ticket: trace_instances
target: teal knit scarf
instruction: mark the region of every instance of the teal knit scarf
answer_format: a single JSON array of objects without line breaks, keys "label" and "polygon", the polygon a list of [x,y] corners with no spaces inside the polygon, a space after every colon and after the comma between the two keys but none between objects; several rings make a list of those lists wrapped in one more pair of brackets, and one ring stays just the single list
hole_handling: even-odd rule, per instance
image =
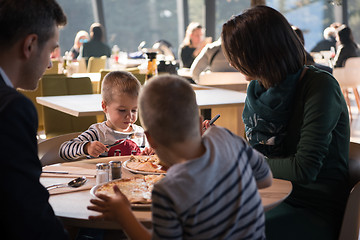
[{"label": "teal knit scarf", "polygon": [[266,156],[270,157],[281,156],[281,144],[287,133],[287,125],[292,111],[293,99],[295,94],[297,83],[303,68],[294,74],[287,76],[285,80],[276,86],[266,89],[256,80],[251,81],[247,90],[247,96],[243,113],[243,119],[245,126],[246,136],[251,146],[258,150]]}]

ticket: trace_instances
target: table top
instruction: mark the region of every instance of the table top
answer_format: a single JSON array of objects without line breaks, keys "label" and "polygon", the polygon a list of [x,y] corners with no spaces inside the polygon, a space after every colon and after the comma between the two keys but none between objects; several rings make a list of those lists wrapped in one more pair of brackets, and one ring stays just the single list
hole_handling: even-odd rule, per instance
[{"label": "table top", "polygon": [[[96,215],[97,213],[86,209],[89,204],[90,206],[90,199],[94,198],[90,193],[89,187],[95,186],[95,178],[88,178],[88,182],[86,183],[88,186],[87,190],[51,195],[49,201],[54,210],[55,214],[64,222],[64,224],[76,227],[85,227],[107,229],[121,229],[117,223],[106,221],[91,221],[87,219],[91,215]],[[267,211],[276,206],[286,198],[290,193],[292,189],[292,186],[290,182],[285,180],[273,179],[273,183],[271,187],[259,190],[265,211]],[[129,156],[117,157],[111,157],[91,159],[81,161],[65,163],[60,164],[60,166],[69,167],[69,166],[76,167],[80,167],[86,169],[95,169],[96,163],[103,162],[108,162],[116,159],[122,161],[129,159]],[[151,226],[151,213],[150,209],[142,208],[132,209],[137,219],[145,225]],[[46,186],[56,183],[65,183],[71,180],[73,178],[56,177],[41,177],[40,181],[45,186]],[[131,177],[133,174],[123,168],[123,177]]]},{"label": "table top", "polygon": [[[87,94],[85,95],[77,95],[55,96],[37,97],[36,100],[38,103],[50,108],[78,117],[83,116],[91,116],[104,114],[101,105],[101,94]],[[229,90],[208,87],[196,85],[192,85],[195,92],[198,106],[202,109],[207,108],[221,107],[228,106],[239,106],[244,104],[246,96],[246,94],[241,92]]]}]

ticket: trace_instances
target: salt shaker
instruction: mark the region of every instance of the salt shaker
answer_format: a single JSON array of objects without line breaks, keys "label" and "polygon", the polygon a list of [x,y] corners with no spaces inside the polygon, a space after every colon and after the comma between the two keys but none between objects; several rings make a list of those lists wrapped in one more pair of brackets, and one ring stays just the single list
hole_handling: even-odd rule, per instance
[{"label": "salt shaker", "polygon": [[97,185],[108,182],[109,180],[109,164],[105,163],[100,163],[96,164],[96,183]]},{"label": "salt shaker", "polygon": [[120,179],[122,174],[121,169],[121,161],[110,161],[111,180]]}]

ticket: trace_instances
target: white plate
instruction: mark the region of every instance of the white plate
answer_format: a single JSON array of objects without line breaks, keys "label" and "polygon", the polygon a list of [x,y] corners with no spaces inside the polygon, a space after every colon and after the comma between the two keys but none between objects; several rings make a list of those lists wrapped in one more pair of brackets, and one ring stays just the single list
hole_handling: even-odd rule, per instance
[{"label": "white plate", "polygon": [[[151,207],[151,203],[131,203],[131,207],[133,208],[150,209]],[[106,184],[110,182],[117,181],[118,179],[117,180],[113,180],[106,183],[101,184],[99,185],[95,185],[95,186],[91,188],[90,193],[92,196],[97,197],[95,194],[96,190],[101,186]]]},{"label": "white plate", "polygon": [[126,160],[128,161],[123,162],[123,168],[133,173],[138,174],[143,174],[158,175],[162,175],[160,174],[166,175],[166,173],[152,172],[148,172],[144,171],[134,170],[130,168],[127,167],[127,163],[131,160]]}]

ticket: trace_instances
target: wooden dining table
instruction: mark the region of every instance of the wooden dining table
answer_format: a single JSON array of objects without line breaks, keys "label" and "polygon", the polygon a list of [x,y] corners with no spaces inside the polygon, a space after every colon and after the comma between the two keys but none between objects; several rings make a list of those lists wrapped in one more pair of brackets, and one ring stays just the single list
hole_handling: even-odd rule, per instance
[{"label": "wooden dining table", "polygon": [[[87,208],[90,204],[90,199],[95,198],[90,192],[91,188],[96,185],[96,181],[93,175],[97,163],[103,162],[107,163],[107,162],[115,160],[124,162],[129,159],[129,156],[115,156],[112,157],[88,159],[80,161],[63,163],[44,167],[42,171],[52,170],[56,169],[58,171],[64,170],[69,171],[69,168],[77,168],[76,173],[74,169],[72,175],[67,177],[66,174],[60,173],[49,174],[43,173],[40,179],[41,183],[46,187],[52,184],[61,183],[66,183],[77,176],[82,176],[82,174],[86,174],[88,180],[82,188],[73,190],[68,187],[68,191],[56,193],[57,189],[49,191],[50,195],[49,201],[54,210],[56,216],[61,219],[65,226],[70,226],[80,228],[92,228],[118,230],[122,228],[117,223],[108,221],[97,221],[87,219],[92,215],[97,215],[97,213],[89,210]],[[273,179],[273,185],[267,188],[259,190],[265,211],[271,209],[281,203],[290,193],[292,189],[292,184],[288,181],[277,179]],[[132,209],[136,218],[147,227],[151,228],[151,212],[150,207],[146,206],[144,207],[138,206]],[[123,168],[122,173],[123,178],[131,177],[135,174]],[[92,174],[88,174],[90,170],[92,170]]]},{"label": "wooden dining table", "polygon": [[[235,91],[198,85],[192,85],[196,95],[196,98],[199,109],[211,109],[212,117],[220,113],[221,117],[217,120],[216,125],[224,127],[236,134],[240,136],[244,136],[244,125],[242,119],[242,114],[246,97],[246,93]],[[103,115],[103,111],[101,105],[101,94],[86,94],[84,95],[49,96],[43,97],[37,97],[36,100],[39,104],[77,117],[88,116]]]}]

